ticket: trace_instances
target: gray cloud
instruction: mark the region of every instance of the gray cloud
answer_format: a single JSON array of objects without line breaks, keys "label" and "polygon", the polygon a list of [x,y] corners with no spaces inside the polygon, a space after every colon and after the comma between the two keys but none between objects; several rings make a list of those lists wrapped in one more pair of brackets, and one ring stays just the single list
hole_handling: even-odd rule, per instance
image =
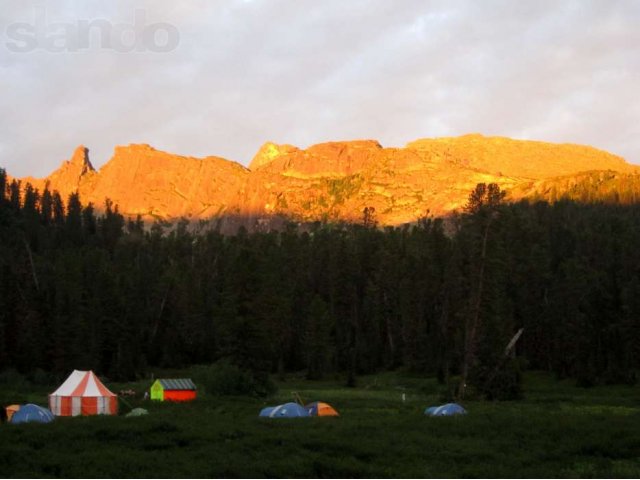
[{"label": "gray cloud", "polygon": [[[89,147],[96,167],[107,161],[115,145],[142,142],[173,152],[195,156],[218,155],[247,164],[262,143],[268,140],[305,146],[326,140],[374,138],[389,146],[399,146],[417,138],[478,132],[487,134],[595,145],[640,164],[640,104],[636,100],[640,76],[640,29],[640,1],[513,1],[335,0],[233,0],[174,2],[168,0],[100,1],[44,1],[4,0],[0,16],[0,31],[5,32],[0,49],[0,162],[12,175],[47,175],[81,143]],[[33,22],[37,12],[46,11],[47,23],[105,19],[113,23],[133,23],[136,9],[143,11],[146,23],[169,22],[179,30],[180,44],[169,53],[138,52],[124,53],[99,48],[98,36],[89,50],[55,53],[39,50],[29,53],[10,53],[6,28],[16,22]]]}]

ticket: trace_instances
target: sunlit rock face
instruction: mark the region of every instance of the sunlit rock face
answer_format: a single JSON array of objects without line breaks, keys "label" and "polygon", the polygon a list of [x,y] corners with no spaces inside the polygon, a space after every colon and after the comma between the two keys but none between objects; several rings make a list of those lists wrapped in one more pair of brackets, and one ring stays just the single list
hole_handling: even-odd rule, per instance
[{"label": "sunlit rock face", "polygon": [[41,191],[47,188],[51,191],[58,191],[65,194],[73,192],[79,189],[80,185],[85,183],[95,176],[96,173],[89,159],[88,153],[88,149],[81,144],[75,150],[72,156],[69,160],[63,162],[61,166],[49,176],[43,179],[36,179],[32,177],[27,177],[22,180],[24,184],[29,183],[35,188]]},{"label": "sunlit rock face", "polygon": [[[375,217],[383,226],[411,222],[426,214],[443,215],[461,207],[466,203],[470,191],[480,182],[495,182],[508,191],[521,184],[591,170],[638,171],[637,167],[629,165],[621,158],[587,146],[554,144],[475,135],[453,138],[425,139],[412,142],[404,148],[384,148],[375,140],[323,143],[301,150],[294,147],[279,148],[270,143],[264,146],[254,160],[247,190],[255,193],[261,198],[267,212],[281,214],[308,221],[321,220],[361,220],[365,206],[375,208]],[[269,154],[268,161],[259,155],[266,150]]]},{"label": "sunlit rock face", "polygon": [[279,157],[299,151],[297,147],[290,145],[278,145],[271,142],[267,142],[259,150],[252,160],[249,166],[249,170],[256,170],[270,163]]},{"label": "sunlit rock face", "polygon": [[110,161],[100,169],[99,173],[85,193],[86,200],[99,205],[107,198],[111,199],[125,215],[137,215],[160,219],[169,219],[183,216],[189,218],[207,218],[224,213],[229,206],[234,203],[245,182],[249,171],[240,165],[218,157],[194,158],[171,154],[156,150],[147,145],[130,145],[123,147],[116,147],[114,154]]},{"label": "sunlit rock face", "polygon": [[159,151],[148,145],[116,146],[113,157],[98,172],[92,168],[85,146],[77,147],[71,159],[45,179],[24,178],[37,188],[57,190],[64,196],[78,190],[84,203],[91,202],[99,209],[109,197],[126,216],[141,215],[145,220],[186,218],[191,220],[220,219],[228,223],[241,220],[245,226],[262,228],[277,220],[288,219],[301,222],[314,221],[361,221],[365,207],[374,208],[376,221],[382,225],[395,225],[414,221],[422,216],[447,214],[463,206],[475,184],[494,182],[512,193],[511,199],[530,194],[534,185],[546,185],[555,178],[566,177],[589,171],[639,172],[639,167],[628,164],[620,157],[586,146],[515,140],[474,134],[453,138],[419,139],[402,148],[385,148],[374,140],[327,142],[304,149],[268,142],[261,147],[247,168],[237,163],[218,157],[192,158]]}]

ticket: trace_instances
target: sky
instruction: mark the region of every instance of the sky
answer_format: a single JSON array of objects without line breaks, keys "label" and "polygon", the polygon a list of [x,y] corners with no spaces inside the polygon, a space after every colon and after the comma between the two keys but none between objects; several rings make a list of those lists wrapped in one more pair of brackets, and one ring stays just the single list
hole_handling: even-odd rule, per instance
[{"label": "sky", "polygon": [[12,176],[47,176],[81,144],[89,148],[91,161],[97,169],[109,160],[115,146],[145,142],[161,150],[192,156],[221,156],[247,165],[265,141],[305,146],[332,140],[377,139],[385,146],[400,146],[419,138],[478,133],[548,141],[587,144],[621,155],[632,163],[640,163],[640,0],[521,1],[478,0],[206,0],[56,1],[2,0],[0,15],[0,163]]}]

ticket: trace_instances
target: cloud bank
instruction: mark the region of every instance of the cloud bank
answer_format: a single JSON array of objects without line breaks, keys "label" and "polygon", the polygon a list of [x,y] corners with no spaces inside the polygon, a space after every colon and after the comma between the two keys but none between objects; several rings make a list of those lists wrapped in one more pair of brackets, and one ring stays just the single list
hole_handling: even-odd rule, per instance
[{"label": "cloud bank", "polygon": [[[322,141],[373,138],[388,146],[401,146],[416,138],[455,135],[474,132],[528,139],[589,144],[618,154],[635,163],[640,163],[640,102],[636,100],[640,78],[640,1],[513,1],[337,0],[231,0],[174,2],[169,0],[99,1],[42,1],[4,0],[0,15],[0,89],[0,162],[12,175],[46,176],[81,143],[89,147],[96,168],[107,162],[116,144],[148,143],[160,149],[192,156],[219,155],[247,165],[262,143],[268,140],[305,147]],[[124,52],[104,47],[99,32],[93,31],[89,47],[68,51],[73,32],[54,28],[56,24],[78,25],[99,20],[117,24],[134,24],[137,14],[147,24],[168,23],[179,31],[179,44],[169,52],[140,51]],[[17,23],[35,25],[42,36],[58,34],[59,53],[43,47],[51,38],[38,39],[37,47],[26,53],[15,52]]]}]

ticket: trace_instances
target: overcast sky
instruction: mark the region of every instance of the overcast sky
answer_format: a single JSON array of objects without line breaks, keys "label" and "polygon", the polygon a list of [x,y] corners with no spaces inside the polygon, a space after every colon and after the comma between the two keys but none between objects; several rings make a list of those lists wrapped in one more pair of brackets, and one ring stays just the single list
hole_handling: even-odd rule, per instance
[{"label": "overcast sky", "polygon": [[[386,146],[401,146],[417,138],[456,135],[473,132],[530,139],[590,144],[640,164],[640,1],[596,1],[256,0],[50,1],[2,0],[0,11],[0,162],[12,175],[46,176],[80,144],[88,146],[93,164],[98,168],[108,160],[117,144],[148,143],[162,150],[193,156],[220,155],[246,165],[265,140],[305,147],[322,141],[374,138]],[[90,44],[83,43],[86,24],[90,25]],[[136,43],[138,51],[125,52]]]}]

